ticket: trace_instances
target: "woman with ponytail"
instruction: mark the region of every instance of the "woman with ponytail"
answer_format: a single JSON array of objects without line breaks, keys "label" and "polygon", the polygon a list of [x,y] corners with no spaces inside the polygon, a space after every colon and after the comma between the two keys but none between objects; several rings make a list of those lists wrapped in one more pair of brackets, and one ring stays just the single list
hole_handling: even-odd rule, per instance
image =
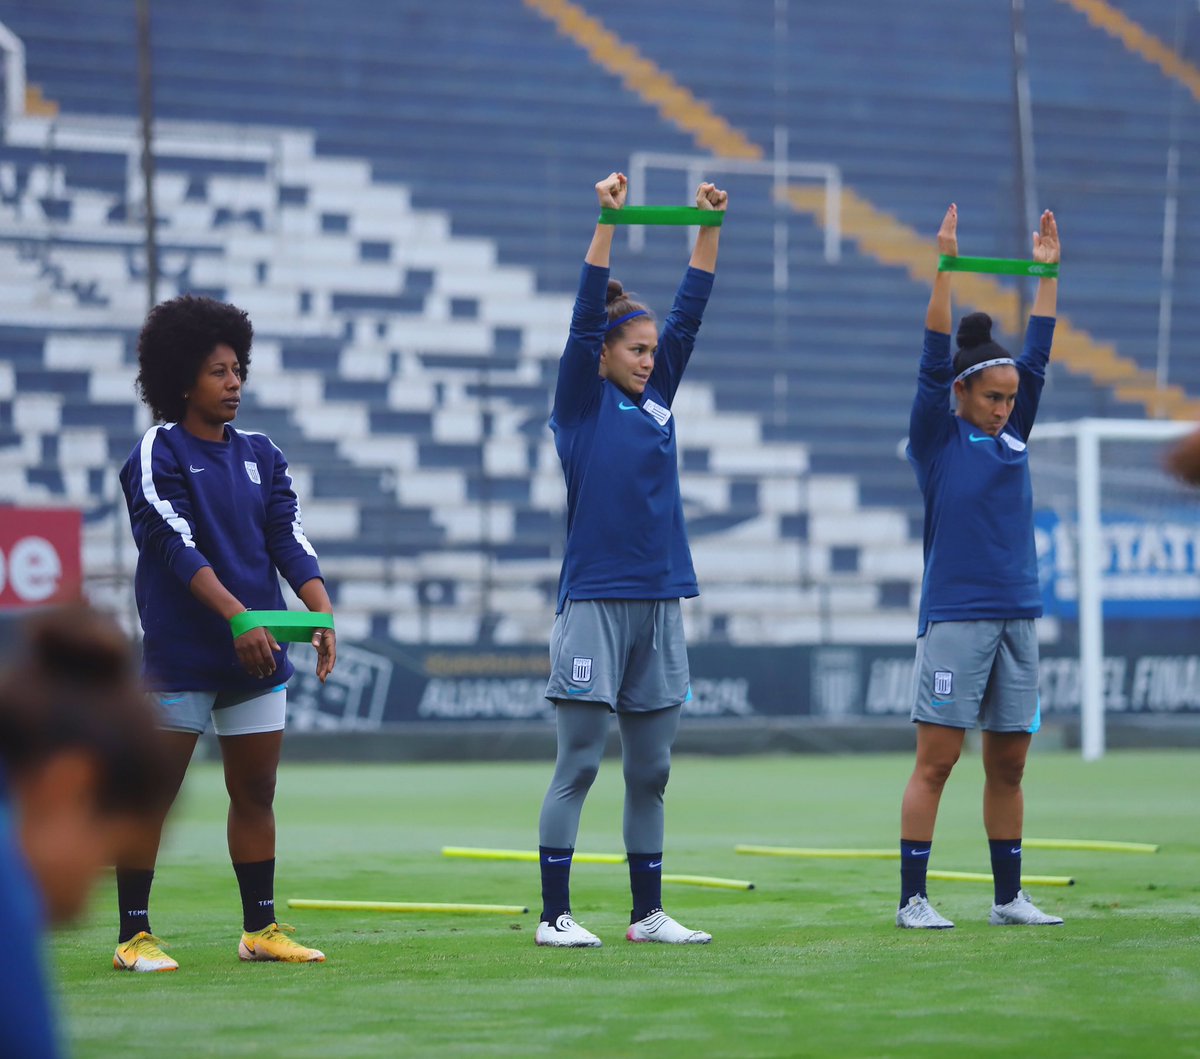
[{"label": "woman with ponytail", "polygon": [[[662,910],[663,796],[682,705],[692,695],[679,599],[699,594],[683,520],[672,404],[695,341],[714,278],[720,227],[701,227],[689,265],[660,336],[652,313],[608,276],[613,225],[597,224],[584,264],[567,343],[561,360],[550,423],[567,486],[567,537],[551,644],[551,675],[545,695],[555,704],[558,742],[555,771],[542,808],[539,827],[543,907],[536,944],[560,947],[599,947],[602,941],[572,919],[569,895],[569,874],[582,805],[603,757],[611,712],[618,714],[626,791],[623,826],[633,902],[627,939],[635,942],[708,943],[711,935],[685,928]],[[628,189],[625,175],[614,172],[595,185],[601,207],[622,209]],[[725,210],[728,195],[707,182],[697,190],[696,204],[702,210]]]},{"label": "woman with ponytail", "polygon": [[[1036,417],[1055,325],[1057,279],[1040,279],[1021,357],[1015,359],[991,338],[991,317],[976,311],[958,325],[956,354],[950,355],[952,271],[937,272],[928,309],[924,345],[911,419],[907,454],[924,497],[924,575],[920,605],[912,717],[917,726],[916,765],[903,796],[901,829],[901,900],[895,923],[904,928],[946,929],[954,925],[930,906],[925,884],[936,815],[943,787],[961,751],[965,730],[981,724],[985,779],[983,809],[996,891],[988,922],[994,925],[1056,925],[1063,921],[1038,910],[1021,890],[1022,776],[1031,737],[1040,725],[1037,638],[1033,619],[1042,615],[1033,528],[1032,493],[1026,445]],[[1059,239],[1054,214],[1045,210],[1033,238],[1033,257],[1044,264],[1059,262]],[[957,208],[950,205],[937,236],[939,254],[957,256]]]}]

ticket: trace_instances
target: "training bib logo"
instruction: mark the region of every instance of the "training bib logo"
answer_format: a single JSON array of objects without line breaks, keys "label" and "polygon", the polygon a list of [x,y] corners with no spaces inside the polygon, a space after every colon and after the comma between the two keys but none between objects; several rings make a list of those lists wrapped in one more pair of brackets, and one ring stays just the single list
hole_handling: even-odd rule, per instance
[{"label": "training bib logo", "polygon": [[947,696],[952,693],[953,675],[951,671],[935,671],[934,676],[934,694],[940,696]]},{"label": "training bib logo", "polygon": [[244,461],[244,465],[249,478],[255,485],[261,485],[261,479],[259,469],[257,463],[250,461]]},{"label": "training bib logo", "polygon": [[646,399],[642,405],[643,410],[649,414],[660,426],[665,426],[671,417],[671,410],[661,405],[650,399]]},{"label": "training bib logo", "polygon": [[573,657],[572,678],[572,683],[585,684],[590,682],[592,678],[593,659],[590,657]]}]

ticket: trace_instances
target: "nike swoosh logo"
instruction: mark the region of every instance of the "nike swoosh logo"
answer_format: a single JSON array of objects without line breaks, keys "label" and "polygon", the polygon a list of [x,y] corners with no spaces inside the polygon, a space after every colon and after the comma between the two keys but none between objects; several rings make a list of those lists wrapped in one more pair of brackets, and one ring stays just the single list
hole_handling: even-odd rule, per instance
[{"label": "nike swoosh logo", "polygon": [[202,467],[198,468],[189,464],[189,470],[193,473],[197,473],[201,472],[206,469]]},{"label": "nike swoosh logo", "polygon": [[183,700],[183,696],[179,696],[174,698],[164,698],[160,699],[161,705],[170,705],[179,703]]},{"label": "nike swoosh logo", "polygon": [[994,440],[991,436],[986,435],[982,436],[978,436],[973,433],[969,435],[968,440],[972,442],[982,442]]},{"label": "nike swoosh logo", "polygon": [[934,707],[940,707],[950,705],[954,703],[954,700],[939,700],[933,699],[930,704]]},{"label": "nike swoosh logo", "polygon": [[651,862],[646,866],[651,869],[658,868],[662,866],[662,862],[661,860],[657,862]]},{"label": "nike swoosh logo", "polygon": [[618,406],[620,410],[637,410],[639,406],[632,404],[628,404],[624,402],[620,402]]},{"label": "nike swoosh logo", "polygon": [[590,688],[576,689],[568,689],[568,695],[576,695],[589,693],[594,689]]},{"label": "nike swoosh logo", "polygon": [[1022,851],[1021,847],[1016,847],[1014,848],[1010,848],[1010,854],[1017,855],[1021,854]]},{"label": "nike swoosh logo", "polygon": [[910,855],[916,857],[930,856],[931,850],[927,850],[923,851],[910,851]]},{"label": "nike swoosh logo", "polygon": [[558,857],[546,856],[547,863],[554,864],[568,862],[572,859],[570,856],[562,857]]}]

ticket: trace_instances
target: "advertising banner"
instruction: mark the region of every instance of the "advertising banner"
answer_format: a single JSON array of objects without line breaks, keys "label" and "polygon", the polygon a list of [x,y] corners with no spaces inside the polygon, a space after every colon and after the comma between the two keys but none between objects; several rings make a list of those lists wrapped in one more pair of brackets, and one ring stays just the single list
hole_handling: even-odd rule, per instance
[{"label": "advertising banner", "polygon": [[81,583],[81,515],[78,510],[17,508],[0,506],[0,609],[14,609],[52,604],[79,598]]},{"label": "advertising banner", "polygon": [[[450,726],[467,722],[551,720],[553,708],[544,697],[549,659],[545,647],[415,647],[380,641],[339,645],[337,669],[324,686],[315,679],[303,653],[296,651],[297,673],[289,686],[289,723],[293,730],[370,731],[387,726],[411,724]],[[698,644],[690,649],[693,697],[684,707],[685,716],[704,718],[810,718],[840,721],[888,716],[907,717],[911,708],[913,647],[866,646],[825,646],[745,647]],[[1106,658],[1104,680],[1107,709],[1113,713],[1171,714],[1200,712],[1200,640],[1181,635],[1180,623],[1173,623],[1173,636],[1155,632],[1156,623],[1140,623],[1139,637],[1121,637],[1122,649]],[[1080,700],[1079,659],[1070,645],[1042,646],[1041,691],[1043,712],[1050,717],[1077,714]]]},{"label": "advertising banner", "polygon": [[[1200,617],[1200,520],[1194,511],[1158,512],[1162,517],[1149,520],[1130,517],[1104,517],[1101,531],[1101,583],[1105,616],[1139,618]],[[1060,518],[1054,511],[1044,510],[1035,513],[1035,534],[1045,615],[1071,619],[1078,618],[1077,523]]]}]

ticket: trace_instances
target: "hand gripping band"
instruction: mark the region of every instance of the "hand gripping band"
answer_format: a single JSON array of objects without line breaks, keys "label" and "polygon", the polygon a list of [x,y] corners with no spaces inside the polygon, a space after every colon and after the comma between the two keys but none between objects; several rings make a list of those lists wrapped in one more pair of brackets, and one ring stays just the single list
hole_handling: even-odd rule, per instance
[{"label": "hand gripping band", "polygon": [[647,316],[648,312],[642,309],[638,309],[628,313],[614,320],[607,325],[605,329],[606,334],[630,320],[640,316]]},{"label": "hand gripping band", "polygon": [[1057,278],[1059,274],[1059,263],[1046,263],[1030,260],[944,255],[939,256],[938,271],[971,272],[1050,278]]},{"label": "hand gripping band", "polygon": [[1015,360],[1010,357],[1002,357],[988,360],[981,362],[966,369],[956,376],[953,382],[959,382],[972,375],[991,367],[1000,366],[1016,366]]},{"label": "hand gripping band", "polygon": [[726,211],[706,210],[694,207],[626,206],[620,209],[602,208],[597,222],[608,225],[662,225],[720,227]]},{"label": "hand gripping band", "polygon": [[229,619],[232,634],[235,638],[255,628],[264,627],[279,642],[309,642],[316,631],[335,628],[332,615],[319,612],[276,610],[249,610],[238,614]]}]

